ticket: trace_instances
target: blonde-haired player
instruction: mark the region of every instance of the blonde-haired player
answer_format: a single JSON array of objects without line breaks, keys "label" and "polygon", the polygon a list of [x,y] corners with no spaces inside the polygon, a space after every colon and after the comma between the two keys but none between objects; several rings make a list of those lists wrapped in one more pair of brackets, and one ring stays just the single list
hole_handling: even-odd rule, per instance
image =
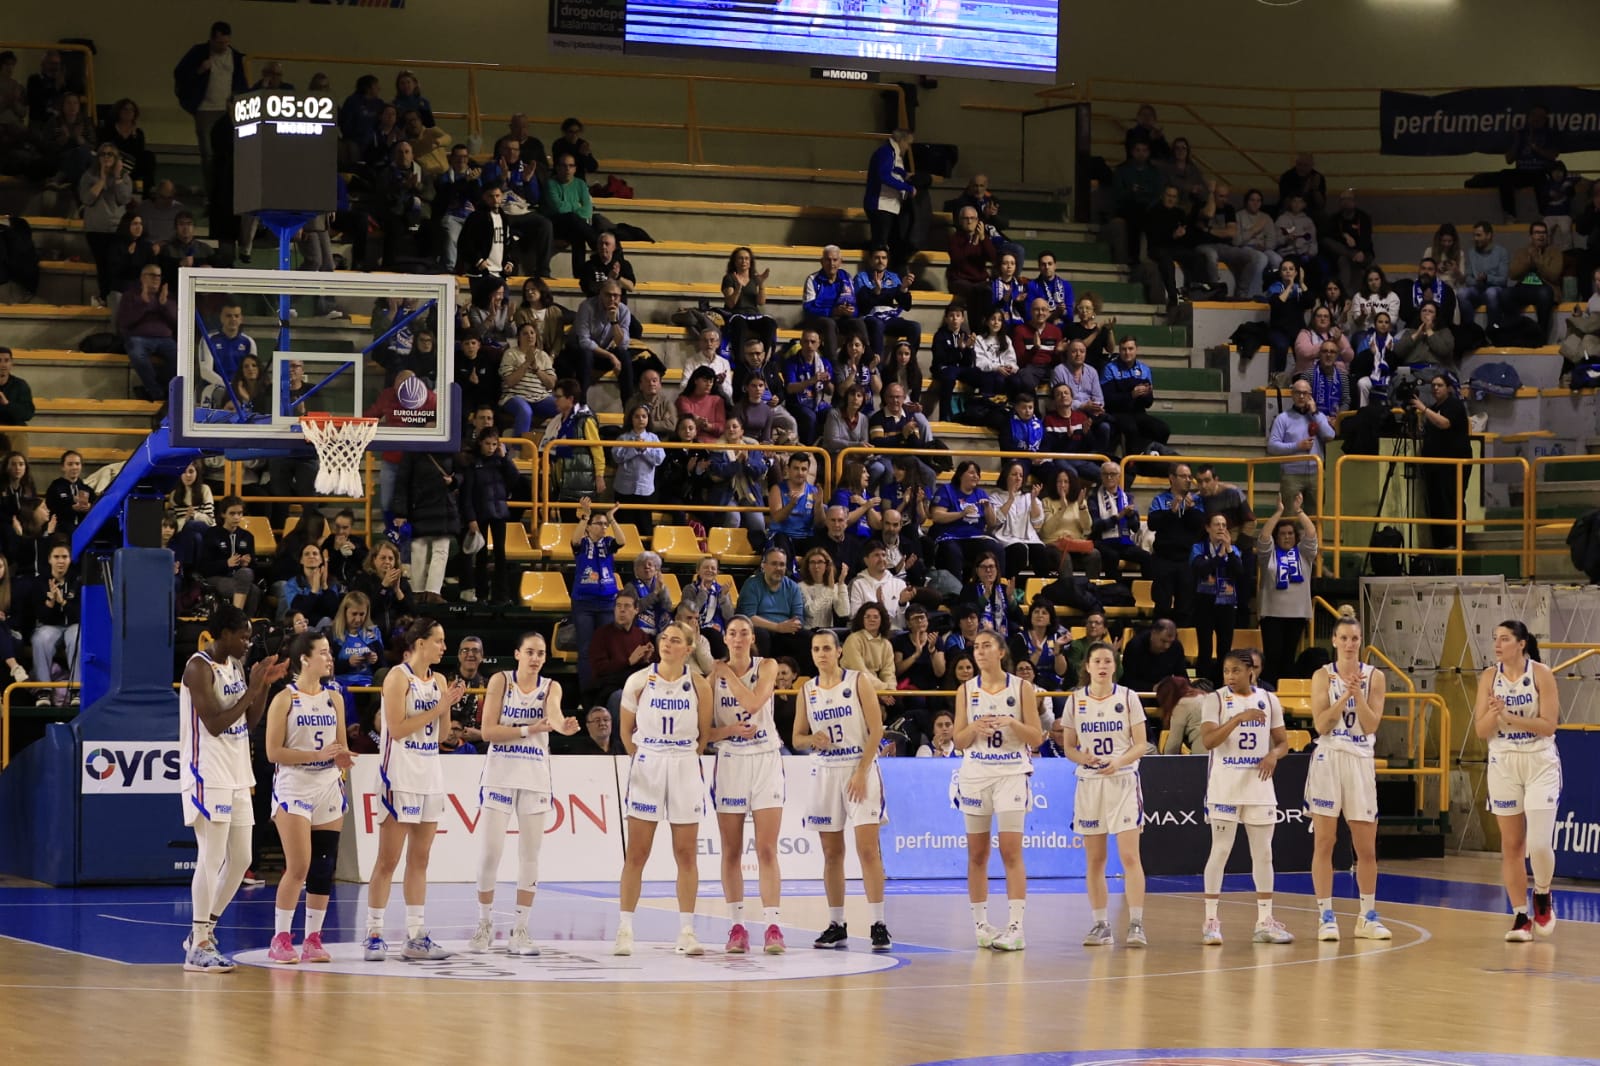
[{"label": "blonde-haired player", "polygon": [[1109,891],[1106,876],[1108,836],[1115,836],[1124,872],[1124,890],[1130,910],[1126,946],[1144,948],[1148,943],[1143,921],[1145,880],[1139,849],[1143,816],[1142,792],[1137,767],[1147,747],[1145,713],[1137,693],[1115,683],[1116,657],[1111,645],[1098,641],[1089,648],[1085,663],[1089,684],[1068,696],[1062,731],[1064,754],[1078,765],[1074,807],[1074,829],[1084,840],[1087,866],[1086,885],[1094,923],[1082,942],[1086,946],[1108,946],[1114,943],[1108,916]]},{"label": "blonde-haired player", "polygon": [[[272,816],[284,851],[285,869],[277,888],[274,935],[267,955],[270,961],[286,964],[331,962],[331,958],[322,943],[321,931],[331,895],[337,862],[340,831],[348,804],[341,772],[354,761],[343,741],[343,699],[323,685],[334,674],[334,661],[326,634],[308,630],[293,637],[285,654],[296,675],[293,683],[278,693],[267,710],[266,757],[276,765],[272,793]],[[291,927],[302,887],[306,890],[305,938],[300,953],[293,947]]]},{"label": "blonde-haired player", "polygon": [[431,848],[445,804],[443,772],[439,762],[439,742],[452,708],[465,692],[465,685],[458,679],[442,694],[439,676],[433,669],[446,652],[444,629],[435,620],[418,617],[401,638],[406,661],[389,672],[383,684],[380,723],[379,847],[368,889],[367,930],[362,952],[366,961],[384,961],[389,955],[383,936],[384,914],[402,853],[406,862],[403,887],[406,938],[401,957],[414,960],[439,960],[452,954],[433,941],[424,928],[427,872]]},{"label": "blonde-haired player", "polygon": [[571,736],[579,730],[579,720],[561,713],[561,685],[540,676],[547,657],[546,639],[536,631],[523,634],[515,651],[516,669],[497,673],[488,683],[481,720],[481,733],[489,745],[480,780],[478,833],[480,840],[478,880],[479,921],[467,950],[474,953],[489,952],[494,940],[493,906],[497,876],[511,818],[515,817],[519,833],[517,887],[514,924],[506,946],[509,956],[535,956],[541,953],[528,934],[528,920],[537,885],[539,855],[552,793],[548,746],[550,732]]},{"label": "blonde-haired player", "polygon": [[249,733],[265,714],[267,689],[287,672],[287,665],[275,656],[253,665],[247,677],[241,665],[252,637],[251,621],[241,609],[225,603],[212,613],[206,625],[214,640],[209,650],[193,654],[184,668],[179,696],[180,783],[185,824],[194,828],[198,851],[191,885],[192,927],[184,943],[186,971],[227,974],[235,964],[219,952],[215,938],[216,922],[236,893],[249,866],[254,818],[250,792],[255,783],[249,748]]},{"label": "blonde-haired player", "polygon": [[1201,943],[1221,946],[1223,939],[1218,912],[1226,865],[1235,843],[1239,824],[1245,824],[1258,907],[1253,942],[1288,945],[1295,937],[1271,914],[1274,879],[1272,844],[1277,814],[1277,797],[1272,778],[1278,762],[1289,750],[1282,708],[1275,694],[1253,686],[1253,656],[1248,649],[1233,649],[1226,654],[1223,664],[1224,687],[1203,700],[1201,712],[1201,744],[1209,751],[1206,817],[1212,828],[1212,847],[1204,872],[1205,916]]},{"label": "blonde-haired player", "polygon": [[[1562,783],[1560,758],[1553,737],[1559,721],[1559,694],[1553,671],[1541,662],[1537,640],[1522,621],[1506,620],[1493,630],[1495,667],[1480,674],[1474,720],[1476,734],[1488,742],[1487,782],[1490,808],[1500,829],[1503,882],[1515,915],[1513,927],[1504,937],[1509,942],[1531,941],[1533,933],[1550,936],[1556,923],[1550,891],[1555,862],[1553,843],[1556,811]],[[1530,922],[1527,907],[1527,875],[1524,869],[1524,857],[1532,868],[1534,913]]]},{"label": "blonde-haired player", "polygon": [[1349,827],[1357,865],[1356,874],[1360,903],[1354,934],[1357,938],[1388,940],[1392,937],[1376,911],[1377,858],[1376,854],[1377,802],[1373,741],[1381,721],[1386,691],[1386,675],[1359,660],[1363,631],[1352,610],[1344,610],[1332,633],[1336,660],[1313,674],[1311,686],[1312,719],[1318,736],[1305,787],[1306,806],[1312,815],[1314,839],[1312,878],[1319,914],[1318,941],[1338,941],[1340,934],[1333,906],[1333,858],[1338,818],[1342,815]]},{"label": "blonde-haired player", "polygon": [[669,822],[677,871],[676,890],[681,927],[674,950],[679,954],[699,956],[705,952],[692,929],[698,881],[697,848],[699,826],[707,799],[699,759],[711,733],[714,707],[709,682],[687,668],[699,634],[690,626],[676,621],[661,629],[657,637],[658,663],[634,673],[624,685],[620,706],[621,739],[632,759],[623,807],[627,818],[627,841],[619,888],[620,904],[619,927],[614,947],[615,955],[632,955],[634,941],[633,918],[641,891],[642,877],[659,822]]},{"label": "blonde-haired player", "polygon": [[812,944],[818,949],[844,949],[849,937],[845,920],[844,830],[853,828],[864,891],[872,914],[871,943],[873,952],[889,952],[893,943],[886,925],[884,898],[885,877],[879,838],[880,826],[887,820],[882,781],[877,758],[884,731],[880,704],[872,678],[841,667],[841,649],[836,633],[823,628],[812,635],[811,649],[818,676],[803,683],[792,742],[796,751],[812,750],[817,758],[811,771],[813,786],[804,824],[818,832],[824,858],[824,883],[830,923]]},{"label": "blonde-haired player", "polygon": [[744,898],[744,825],[747,815],[754,821],[759,883],[765,925],[763,949],[766,954],[782,954],[785,949],[780,923],[781,873],[776,853],[786,792],[779,736],[773,718],[777,660],[752,655],[755,638],[753,624],[746,616],[736,616],[727,623],[724,634],[728,658],[715,663],[709,679],[715,702],[711,740],[717,747],[711,794],[720,832],[722,851],[721,871],[724,894],[733,919],[725,952],[738,955],[749,951],[749,935],[743,924]]},{"label": "blonde-haired player", "polygon": [[[1024,949],[1023,922],[1027,888],[1023,852],[1023,830],[1030,804],[1031,749],[1043,741],[1034,684],[1006,672],[1006,651],[998,634],[984,630],[974,640],[973,653],[979,675],[963,683],[956,694],[955,744],[964,754],[957,776],[958,803],[965,819],[967,850],[967,881],[978,946],[1017,952]],[[989,859],[991,848],[991,828],[997,820],[1008,901],[1008,922],[1003,933],[988,921]]]}]

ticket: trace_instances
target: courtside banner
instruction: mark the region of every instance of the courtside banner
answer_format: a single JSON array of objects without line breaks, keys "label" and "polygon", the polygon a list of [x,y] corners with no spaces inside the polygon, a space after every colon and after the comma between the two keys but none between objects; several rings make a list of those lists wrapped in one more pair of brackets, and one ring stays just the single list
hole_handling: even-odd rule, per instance
[{"label": "courtside banner", "polygon": [[[541,849],[541,878],[549,881],[616,882],[622,863],[623,830],[615,759],[605,757],[561,756],[552,758],[553,806],[546,818],[545,840]],[[440,757],[447,792],[444,813],[430,856],[429,877],[430,882],[476,882],[479,845],[477,831],[479,806],[478,787],[485,755],[451,755]],[[360,881],[369,880],[377,853],[379,755],[358,755],[350,772],[350,813],[345,830],[354,836]],[[517,875],[516,827],[513,820],[501,861],[498,880],[513,883]],[[396,871],[397,882],[403,875],[404,861]]]},{"label": "courtside banner", "polygon": [[[933,758],[881,759],[890,816],[881,838],[887,877],[896,879],[957,878],[966,876],[965,817],[951,802],[952,780],[961,760]],[[1066,760],[1036,759],[1030,781],[1034,803],[1024,826],[1024,857],[1029,877],[1084,877],[1086,867],[1082,838],[1073,833],[1072,818],[1076,765]],[[1003,873],[996,836],[991,843],[990,876],[1001,877]],[[1116,875],[1121,869],[1112,846],[1108,871]]]},{"label": "courtside banner", "polygon": [[1564,770],[1555,831],[1556,872],[1558,876],[1600,880],[1600,777],[1590,769],[1600,764],[1600,731],[1563,729],[1556,732],[1556,743]]},{"label": "courtside banner", "polygon": [[1413,156],[1447,156],[1479,153],[1499,156],[1505,153],[1524,124],[1529,109],[1537,104],[1548,109],[1558,148],[1564,153],[1600,149],[1600,91],[1562,87],[1500,87],[1471,89],[1433,95],[1384,90],[1380,95],[1381,154]]}]

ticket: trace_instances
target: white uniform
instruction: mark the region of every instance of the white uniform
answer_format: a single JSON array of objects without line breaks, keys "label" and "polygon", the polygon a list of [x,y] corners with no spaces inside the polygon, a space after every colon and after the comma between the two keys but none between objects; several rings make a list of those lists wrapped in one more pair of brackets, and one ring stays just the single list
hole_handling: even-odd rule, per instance
[{"label": "white uniform", "polygon": [[841,831],[852,827],[880,825],[887,821],[885,796],[875,752],[867,778],[864,797],[854,802],[845,794],[849,781],[860,765],[869,732],[859,693],[860,685],[872,683],[857,671],[844,669],[841,682],[831,688],[823,688],[815,678],[804,682],[801,695],[812,734],[827,736],[830,747],[814,751],[811,773],[813,786],[804,825],[821,832]]},{"label": "white uniform", "polygon": [[[332,759],[296,765],[281,764],[276,769],[273,782],[274,809],[308,819],[313,826],[329,824],[341,818],[347,806],[342,774]],[[342,740],[342,698],[336,711],[332,692],[324,689],[308,694],[292,686],[287,691],[291,696],[285,724],[284,747],[299,751],[321,750]]]},{"label": "white uniform", "polygon": [[[770,696],[758,711],[750,713],[735,699],[724,679],[713,682],[714,724],[719,727],[747,721],[756,728],[750,738],[729,737],[718,742],[711,788],[712,807],[718,813],[741,814],[757,810],[783,807],[786,794],[780,740],[773,717],[773,700]],[[749,669],[740,680],[753,691],[758,682],[761,658],[752,657]]]},{"label": "white uniform", "polygon": [[[255,784],[249,745],[249,728],[243,714],[220,735],[213,736],[200,719],[187,683],[180,686],[179,744],[183,754],[180,777],[185,824],[192,826],[201,817],[213,822],[247,826],[255,825],[250,792]],[[200,660],[211,669],[213,698],[224,709],[232,709],[244,697],[249,685],[240,663],[233,659],[218,661],[200,651],[188,661]]]},{"label": "white uniform", "polygon": [[[1307,776],[1304,793],[1305,807],[1311,814],[1332,817],[1344,816],[1347,821],[1376,821],[1378,813],[1373,745],[1374,736],[1364,731],[1357,710],[1358,694],[1348,691],[1337,671],[1337,662],[1327,665],[1329,706],[1339,708],[1339,717],[1332,731],[1319,737]],[[1361,664],[1359,700],[1369,699],[1374,666]]]},{"label": "white uniform", "polygon": [[1271,730],[1284,728],[1283,708],[1274,694],[1254,687],[1248,695],[1239,695],[1227,687],[1206,697],[1202,704],[1202,722],[1220,726],[1244,710],[1265,712],[1265,721],[1242,723],[1233,730],[1224,742],[1209,752],[1206,810],[1208,822],[1242,822],[1246,824],[1275,825],[1277,805],[1276,787],[1272,779],[1261,780],[1259,769],[1260,761],[1272,748]]},{"label": "white uniform", "polygon": [[[489,745],[480,780],[479,808],[496,810],[515,815],[534,815],[547,813],[551,806],[551,779],[548,746],[549,733],[541,731],[514,741],[493,743]],[[532,725],[545,721],[551,681],[540,677],[532,691],[525,691],[517,684],[514,671],[505,671],[506,687],[499,723],[507,726]]]},{"label": "white uniform", "polygon": [[[1488,810],[1497,815],[1517,815],[1529,810],[1554,810],[1558,804],[1562,781],[1560,762],[1554,736],[1544,736],[1522,729],[1508,729],[1502,726],[1488,739]],[[1520,679],[1507,678],[1501,664],[1496,664],[1492,695],[1504,701],[1508,713],[1521,718],[1537,718],[1539,714],[1539,693],[1531,659]]]},{"label": "white uniform", "polygon": [[[438,822],[443,814],[445,791],[439,757],[440,721],[436,718],[418,731],[399,739],[390,735],[387,715],[380,712],[380,802],[379,819],[392,818],[403,824]],[[417,676],[406,663],[396,668],[404,673],[408,685],[402,699],[405,719],[435,711],[442,699],[438,674],[434,672],[425,680]]]},{"label": "white uniform", "polygon": [[[1093,696],[1086,687],[1071,694],[1065,714],[1065,728],[1078,736],[1078,749],[1103,761],[1113,761],[1132,749],[1134,727],[1145,722],[1145,713],[1136,692],[1117,685],[1103,698]],[[1113,835],[1142,827],[1143,815],[1142,790],[1136,760],[1107,776],[1085,765],[1078,765],[1074,809],[1074,829],[1081,835]]]},{"label": "white uniform", "polygon": [[[964,752],[956,778],[958,805],[967,816],[986,819],[996,814],[1028,811],[1031,804],[1029,780],[1032,770],[1029,750],[1013,731],[1007,730],[995,735],[983,735]],[[995,693],[986,692],[976,677],[965,683],[966,709],[969,723],[985,717],[1004,717],[1022,720],[1022,680],[1007,673],[1004,686]]]},{"label": "white uniform", "polygon": [[705,787],[698,754],[699,711],[697,690],[687,669],[678,679],[667,680],[652,667],[634,673],[625,684],[620,707],[635,713],[635,753],[629,768],[628,783],[623,806],[627,816],[645,821],[699,824],[705,809]]}]

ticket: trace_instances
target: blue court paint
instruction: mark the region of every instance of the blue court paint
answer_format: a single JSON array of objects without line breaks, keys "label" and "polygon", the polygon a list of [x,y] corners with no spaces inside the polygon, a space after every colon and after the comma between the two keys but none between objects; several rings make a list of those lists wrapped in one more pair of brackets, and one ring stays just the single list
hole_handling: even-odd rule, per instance
[{"label": "blue court paint", "polygon": [[1321,1049],[1190,1048],[1141,1050],[1033,1053],[946,1060],[921,1064],[925,1066],[1125,1066],[1157,1061],[1163,1066],[1183,1066],[1187,1063],[1208,1064],[1221,1061],[1241,1060],[1256,1066],[1388,1066],[1596,1066],[1600,1059],[1451,1052],[1352,1049],[1344,1053]]}]

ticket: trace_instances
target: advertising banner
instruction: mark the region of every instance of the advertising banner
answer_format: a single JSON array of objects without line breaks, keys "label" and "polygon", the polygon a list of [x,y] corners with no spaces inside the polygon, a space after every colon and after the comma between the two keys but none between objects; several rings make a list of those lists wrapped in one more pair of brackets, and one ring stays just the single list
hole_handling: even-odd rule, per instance
[{"label": "advertising banner", "polygon": [[626,0],[549,0],[548,32],[549,46],[553,51],[621,54],[624,50]]},{"label": "advertising banner", "polygon": [[180,792],[180,750],[176,740],[82,740],[78,773],[80,814],[78,880],[87,883],[103,881],[126,882],[178,881],[190,877],[196,853],[192,831],[184,826]]},{"label": "advertising banner", "polygon": [[1542,106],[1548,110],[1556,144],[1563,153],[1600,149],[1600,91],[1563,87],[1499,87],[1468,89],[1435,95],[1384,90],[1380,95],[1380,131],[1382,155],[1443,156],[1479,153],[1501,156],[1510,148],[1531,107]]},{"label": "advertising banner", "polygon": [[1561,729],[1555,735],[1564,770],[1555,831],[1556,875],[1563,877],[1600,879],[1600,775],[1579,770],[1600,765],[1600,731]]}]

